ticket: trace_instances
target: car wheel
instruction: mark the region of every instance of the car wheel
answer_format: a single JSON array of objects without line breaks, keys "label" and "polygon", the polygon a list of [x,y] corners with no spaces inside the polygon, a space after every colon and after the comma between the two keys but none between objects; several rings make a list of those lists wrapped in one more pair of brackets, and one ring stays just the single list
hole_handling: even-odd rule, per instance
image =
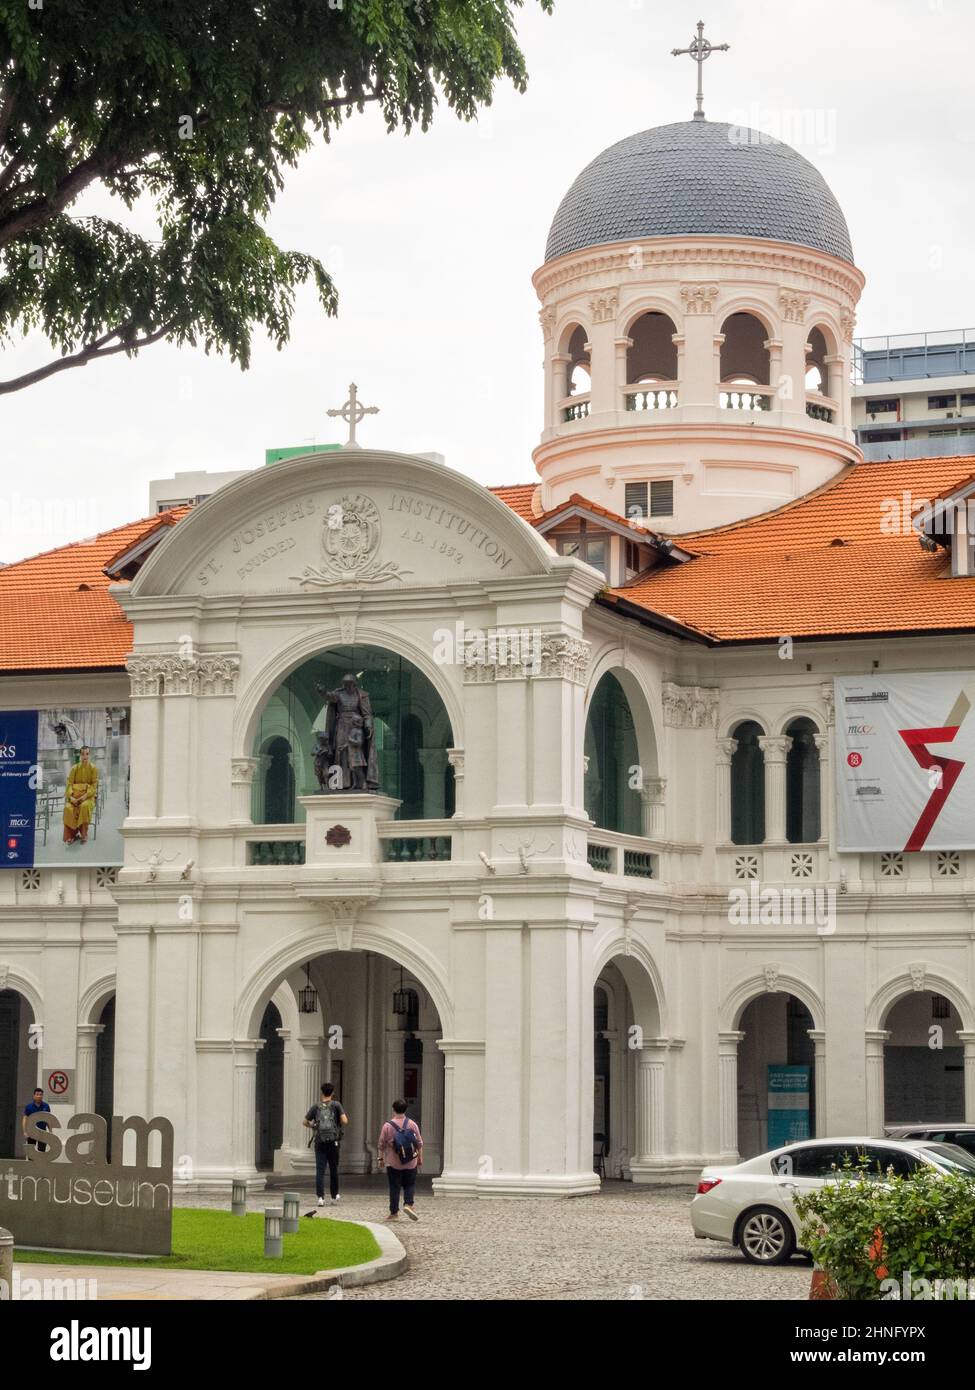
[{"label": "car wheel", "polygon": [[751,1263],[763,1265],[777,1265],[786,1262],[795,1250],[795,1237],[791,1222],[784,1214],[770,1207],[758,1207],[746,1213],[739,1226],[737,1242],[746,1260]]}]

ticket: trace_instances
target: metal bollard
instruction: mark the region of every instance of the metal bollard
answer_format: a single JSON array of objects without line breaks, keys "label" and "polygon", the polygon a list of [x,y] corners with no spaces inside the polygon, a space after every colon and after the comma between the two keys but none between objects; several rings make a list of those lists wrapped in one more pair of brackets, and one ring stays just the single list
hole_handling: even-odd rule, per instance
[{"label": "metal bollard", "polygon": [[232,1186],[231,1213],[236,1216],[246,1215],[247,1187],[246,1182],[241,1179],[233,1179]]},{"label": "metal bollard", "polygon": [[299,1229],[300,1201],[300,1194],[293,1192],[284,1192],[283,1197],[283,1232],[287,1234],[297,1233]]},{"label": "metal bollard", "polygon": [[265,1208],[265,1235],[264,1254],[266,1258],[281,1258],[283,1254],[283,1239],[282,1235],[283,1213],[282,1208]]},{"label": "metal bollard", "polygon": [[11,1232],[4,1228],[0,1227],[0,1301],[6,1301],[12,1299],[13,1281],[13,1266],[14,1238]]}]

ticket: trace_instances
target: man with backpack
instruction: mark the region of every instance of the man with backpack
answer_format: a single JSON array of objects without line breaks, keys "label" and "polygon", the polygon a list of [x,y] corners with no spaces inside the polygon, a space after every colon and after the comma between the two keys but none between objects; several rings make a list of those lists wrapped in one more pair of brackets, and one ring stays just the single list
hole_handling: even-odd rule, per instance
[{"label": "man with backpack", "polygon": [[417,1170],[422,1161],[422,1137],[416,1123],[407,1117],[407,1101],[397,1099],[393,1104],[393,1117],[384,1123],[379,1137],[378,1152],[379,1167],[386,1169],[389,1186],[389,1221],[398,1219],[401,1192],[406,1215],[413,1221],[420,1220],[414,1205]]},{"label": "man with backpack", "polygon": [[304,1126],[313,1130],[316,1165],[316,1192],[319,1206],[324,1206],[324,1172],[327,1163],[329,1171],[330,1193],[333,1205],[339,1201],[339,1147],[342,1136],[342,1128],[348,1124],[348,1118],[342,1106],[334,1097],[334,1085],[324,1081],[321,1086],[321,1101],[309,1109],[303,1121]]}]

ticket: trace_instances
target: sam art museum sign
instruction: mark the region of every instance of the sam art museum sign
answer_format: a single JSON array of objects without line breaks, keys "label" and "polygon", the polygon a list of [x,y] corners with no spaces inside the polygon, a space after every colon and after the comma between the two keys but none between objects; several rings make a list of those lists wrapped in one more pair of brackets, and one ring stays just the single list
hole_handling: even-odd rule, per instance
[{"label": "sam art museum sign", "polygon": [[[29,1147],[27,1159],[0,1162],[0,1225],[12,1231],[17,1247],[160,1255],[171,1254],[173,1161],[174,1136],[171,1122],[165,1118],[113,1117],[110,1144],[107,1120],[98,1115],[82,1113],[69,1118],[64,1127],[54,1114],[39,1112],[28,1120],[27,1135],[38,1143]],[[150,1162],[150,1147],[157,1149],[158,1162]],[[127,1150],[135,1160],[126,1164]]]}]

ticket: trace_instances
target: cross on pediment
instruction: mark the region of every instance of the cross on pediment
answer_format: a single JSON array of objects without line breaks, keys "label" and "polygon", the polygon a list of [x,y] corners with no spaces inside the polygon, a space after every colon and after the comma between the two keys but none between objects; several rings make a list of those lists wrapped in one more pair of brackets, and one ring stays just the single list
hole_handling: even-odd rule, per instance
[{"label": "cross on pediment", "polygon": [[688,48],[672,50],[672,56],[690,55],[697,65],[698,74],[697,81],[697,108],[694,114],[694,120],[704,120],[703,101],[703,64],[713,52],[729,51],[730,45],[726,44],[714,45],[704,38],[704,21],[699,21],[697,25],[697,36],[691,42]]},{"label": "cross on pediment", "polygon": [[379,413],[379,408],[374,406],[366,407],[359,404],[357,394],[357,387],[354,382],[349,385],[349,398],[341,408],[328,409],[326,414],[330,417],[339,417],[345,420],[349,426],[349,437],[344,447],[349,448],[356,448],[361,447],[356,440],[356,426],[367,415]]}]

